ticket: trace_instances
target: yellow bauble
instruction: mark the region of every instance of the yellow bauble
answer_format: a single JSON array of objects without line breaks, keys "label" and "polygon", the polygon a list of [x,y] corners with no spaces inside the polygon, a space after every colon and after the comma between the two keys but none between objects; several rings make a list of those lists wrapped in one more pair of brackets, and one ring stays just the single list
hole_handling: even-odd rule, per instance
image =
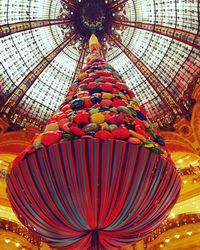
[{"label": "yellow bauble", "polygon": [[105,119],[104,115],[100,113],[95,113],[97,114],[93,114],[91,117],[91,122],[93,123],[100,124],[104,122],[105,120]]},{"label": "yellow bauble", "polygon": [[102,96],[103,99],[109,99],[109,100],[115,97],[114,96],[114,95],[110,93],[103,93]]},{"label": "yellow bauble", "polygon": [[59,127],[57,122],[53,123],[51,123],[46,126],[45,128],[45,132],[52,131],[60,130],[59,129]]},{"label": "yellow bauble", "polygon": [[76,78],[81,81],[88,77],[88,73],[85,72],[81,74]]}]

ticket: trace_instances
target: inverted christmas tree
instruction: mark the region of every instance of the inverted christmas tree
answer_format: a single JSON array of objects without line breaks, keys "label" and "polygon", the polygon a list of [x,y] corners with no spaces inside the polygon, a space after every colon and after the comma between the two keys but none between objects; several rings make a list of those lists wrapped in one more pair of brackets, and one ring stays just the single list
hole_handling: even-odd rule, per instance
[{"label": "inverted christmas tree", "polygon": [[100,55],[100,44],[93,34],[90,40],[90,54],[87,59],[87,65],[72,84],[64,102],[56,112],[50,118],[44,132],[34,138],[33,143],[15,159],[8,180],[8,195],[14,210],[23,224],[38,235],[51,246],[60,249],[112,249],[133,243],[145,237],[158,226],[167,216],[177,199],[180,191],[180,180],[162,137],[155,134],[149,121],[145,110],[138,102],[132,90],[124,83],[119,75]]}]

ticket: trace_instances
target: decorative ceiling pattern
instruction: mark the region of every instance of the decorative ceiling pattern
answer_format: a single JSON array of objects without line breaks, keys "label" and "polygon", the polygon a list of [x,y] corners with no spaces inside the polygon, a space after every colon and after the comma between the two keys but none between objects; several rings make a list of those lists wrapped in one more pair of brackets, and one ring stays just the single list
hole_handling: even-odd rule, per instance
[{"label": "decorative ceiling pattern", "polygon": [[[56,110],[65,97],[66,92],[83,64],[83,59],[87,54],[86,40],[89,34],[85,31],[81,33],[77,25],[77,13],[84,13],[81,20],[88,29],[95,32],[93,23],[98,23],[99,35],[102,42],[102,52],[106,57],[109,63],[118,71],[129,86],[136,94],[139,100],[147,108],[150,118],[154,121],[167,113],[172,115],[186,112],[191,103],[183,102],[183,97],[188,95],[188,89],[193,82],[193,78],[200,73],[200,38],[199,1],[182,0],[178,1],[146,0],[123,0],[117,1],[113,0],[97,1],[102,7],[102,12],[87,16],[87,8],[83,10],[84,2],[90,3],[92,1],[70,0],[0,0],[0,80],[1,111],[13,114],[19,112],[33,120],[40,122],[46,121],[52,112]],[[105,25],[102,30],[101,22]]]}]

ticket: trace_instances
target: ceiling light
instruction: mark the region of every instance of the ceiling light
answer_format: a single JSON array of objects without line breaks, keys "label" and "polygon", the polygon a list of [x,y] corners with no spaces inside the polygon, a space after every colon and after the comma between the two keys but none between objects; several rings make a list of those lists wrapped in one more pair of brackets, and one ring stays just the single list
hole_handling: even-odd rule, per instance
[{"label": "ceiling light", "polygon": [[17,242],[15,245],[17,246],[15,247],[19,247],[20,245],[21,244]]},{"label": "ceiling light", "polygon": [[186,233],[190,236],[192,235],[192,232],[190,231]]},{"label": "ceiling light", "polygon": [[180,234],[179,236],[178,234],[174,236],[175,238],[179,239],[180,238]]},{"label": "ceiling light", "polygon": [[170,242],[170,239],[165,239],[165,242],[168,243]]},{"label": "ceiling light", "polygon": [[7,245],[10,241],[10,239],[5,239],[5,243],[6,241]]}]

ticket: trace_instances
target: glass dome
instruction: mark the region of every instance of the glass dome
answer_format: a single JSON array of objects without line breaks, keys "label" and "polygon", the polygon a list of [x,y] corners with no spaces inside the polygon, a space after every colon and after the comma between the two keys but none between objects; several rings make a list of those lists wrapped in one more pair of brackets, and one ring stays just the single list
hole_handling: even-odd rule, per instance
[{"label": "glass dome", "polygon": [[[123,79],[135,93],[140,102],[144,105],[153,121],[157,120],[169,113],[174,114],[183,112],[188,103],[183,103],[183,98],[187,95],[200,68],[199,1],[182,0],[178,1],[172,0],[130,0],[112,1],[106,0],[102,5],[109,9],[110,16],[105,28],[105,32],[101,34],[102,46],[102,52],[113,67],[118,70]],[[1,43],[0,52],[0,70],[1,102],[2,110],[8,113],[19,112],[25,117],[39,122],[46,121],[52,112],[56,110],[65,97],[67,91],[77,72],[83,64],[83,59],[87,54],[86,37],[76,28],[75,15],[81,0],[0,0],[0,39]]]}]

